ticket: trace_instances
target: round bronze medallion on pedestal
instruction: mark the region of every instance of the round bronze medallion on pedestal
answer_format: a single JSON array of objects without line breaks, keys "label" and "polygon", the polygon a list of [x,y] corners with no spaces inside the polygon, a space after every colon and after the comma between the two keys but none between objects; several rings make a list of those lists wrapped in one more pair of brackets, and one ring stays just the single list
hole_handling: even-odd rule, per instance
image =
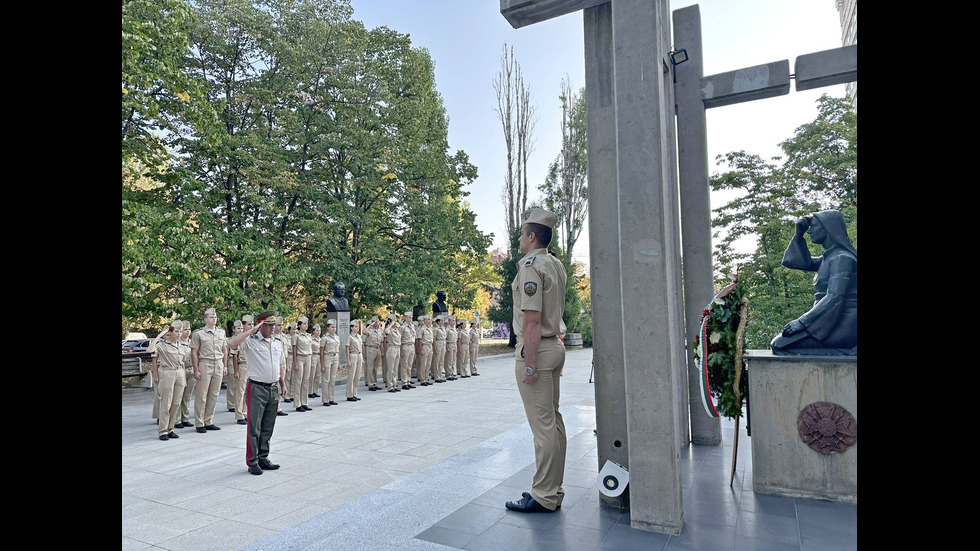
[{"label": "round bronze medallion on pedestal", "polygon": [[801,439],[812,449],[824,454],[841,453],[856,442],[857,428],[856,419],[844,408],[838,404],[820,401],[809,404],[800,412],[798,419],[798,428]]}]

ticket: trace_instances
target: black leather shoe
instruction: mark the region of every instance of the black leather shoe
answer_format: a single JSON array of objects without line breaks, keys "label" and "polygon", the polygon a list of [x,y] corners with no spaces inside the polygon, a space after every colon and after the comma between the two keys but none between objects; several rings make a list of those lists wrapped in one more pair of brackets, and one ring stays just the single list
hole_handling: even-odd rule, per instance
[{"label": "black leather shoe", "polygon": [[283,401],[287,403],[291,403],[293,400],[290,398],[284,398]]},{"label": "black leather shoe", "polygon": [[353,398],[357,401],[361,401],[362,399],[356,396]]},{"label": "black leather shoe", "polygon": [[398,388],[393,389],[396,391],[394,392],[401,392],[402,389]]},{"label": "black leather shoe", "polygon": [[338,405],[338,403],[332,400],[328,402],[330,403],[328,404],[333,405]]},{"label": "black leather shoe", "polygon": [[236,423],[240,425],[247,425],[247,421],[244,419],[241,419],[236,421]]},{"label": "black leather shoe", "polygon": [[328,402],[324,402],[322,405],[325,407],[329,407],[331,404]]},{"label": "black leather shoe", "polygon": [[320,394],[314,392],[312,395],[314,397],[321,397],[321,395],[318,395]]},{"label": "black leather shoe", "polygon": [[204,428],[206,427],[197,427],[196,430],[196,432],[201,433],[205,433],[208,431]]},{"label": "black leather shoe", "polygon": [[228,408],[228,412],[235,412],[235,408]]},{"label": "black leather shoe", "polygon": [[312,408],[311,408],[307,405],[304,404],[303,407],[305,411],[312,411]]},{"label": "black leather shoe", "polygon": [[478,376],[481,374],[477,373],[473,373],[472,376]]},{"label": "black leather shoe", "polygon": [[346,398],[347,401],[357,401],[356,398],[350,397]]},{"label": "black leather shoe", "polygon": [[308,398],[313,398],[315,397],[314,394],[310,393],[308,394]]},{"label": "black leather shoe", "polygon": [[429,386],[429,383],[427,382],[421,382],[420,385],[423,386]]},{"label": "black leather shoe", "polygon": [[390,393],[397,392],[398,390],[394,388],[391,388],[387,390]]},{"label": "black leather shoe", "polygon": [[368,388],[369,391],[377,391],[378,389],[378,387],[373,386]]},{"label": "black leather shoe", "polygon": [[263,474],[263,472],[261,468],[257,465],[256,465],[249,466],[248,471],[251,474],[255,475],[259,475]]},{"label": "black leather shoe", "polygon": [[283,411],[278,411],[277,414],[277,416],[288,416],[288,413],[287,413]]},{"label": "black leather shoe", "polygon": [[169,440],[169,436],[166,434],[161,434],[163,435],[159,435],[159,439],[164,441]]},{"label": "black leather shoe", "polygon": [[415,385],[409,384],[408,387],[412,389],[417,388]]},{"label": "black leather shoe", "polygon": [[407,390],[411,388],[409,385],[402,385],[402,387],[400,387],[404,390]]},{"label": "black leather shoe", "polygon": [[539,503],[528,493],[524,492],[522,495],[522,499],[518,501],[508,501],[505,505],[507,509],[519,512],[529,513],[534,512],[545,512],[550,513],[555,511],[553,510],[549,510]]},{"label": "black leather shoe", "polygon": [[181,425],[182,427],[189,428],[194,426],[193,423],[188,422],[185,422],[181,423]]},{"label": "black leather shoe", "polygon": [[220,429],[221,428],[213,424],[209,424],[211,425],[206,425],[204,428],[207,430],[213,430],[215,431]]},{"label": "black leather shoe", "polygon": [[179,438],[179,435],[172,431],[170,431],[167,436],[170,438],[174,439]]},{"label": "black leather shoe", "polygon": [[267,459],[259,458],[258,462],[258,466],[263,470],[275,470],[280,468],[280,465],[273,463]]}]

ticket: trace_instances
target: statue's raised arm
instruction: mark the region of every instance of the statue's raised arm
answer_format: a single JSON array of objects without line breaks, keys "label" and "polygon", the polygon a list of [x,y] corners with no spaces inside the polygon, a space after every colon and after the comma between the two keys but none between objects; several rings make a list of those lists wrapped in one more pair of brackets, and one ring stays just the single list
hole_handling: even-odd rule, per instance
[{"label": "statue's raised arm", "polygon": [[[814,279],[815,299],[813,307],[797,319],[790,321],[771,343],[773,354],[802,354],[857,355],[857,254],[846,233],[846,225],[842,214],[835,210],[824,210],[796,221],[796,233],[783,256],[783,265],[789,268],[817,272]],[[824,247],[824,255],[812,259],[807,248],[804,234],[809,234],[812,241]]]}]

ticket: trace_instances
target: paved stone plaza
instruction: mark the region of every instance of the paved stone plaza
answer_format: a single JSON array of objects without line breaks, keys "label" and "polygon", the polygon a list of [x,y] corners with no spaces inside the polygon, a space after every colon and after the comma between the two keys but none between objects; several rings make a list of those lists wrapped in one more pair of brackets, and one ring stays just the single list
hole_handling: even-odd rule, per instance
[{"label": "paved stone plaza", "polygon": [[278,417],[269,458],[282,467],[259,476],[249,475],[245,463],[245,430],[226,409],[222,390],[214,422],[223,430],[199,434],[190,429],[178,429],[179,440],[158,441],[151,413],[152,391],[122,392],[122,550],[163,549],[178,551],[285,550],[544,550],[693,549],[833,551],[857,549],[857,505],[756,494],[751,490],[751,444],[742,425],[735,485],[729,488],[734,422],[722,419],[723,446],[690,446],[681,450],[684,520],[683,533],[673,537],[629,528],[629,514],[598,506],[594,387],[589,381],[593,349],[569,352],[562,382],[561,409],[568,433],[564,502],[559,512],[527,514],[506,511],[504,501],[518,499],[528,488],[535,467],[532,441],[516,386],[512,355],[480,358],[479,376],[396,393],[357,391],[362,400],[322,408],[319,399],[311,399],[312,412],[294,413],[291,404],[282,404],[289,417]]}]

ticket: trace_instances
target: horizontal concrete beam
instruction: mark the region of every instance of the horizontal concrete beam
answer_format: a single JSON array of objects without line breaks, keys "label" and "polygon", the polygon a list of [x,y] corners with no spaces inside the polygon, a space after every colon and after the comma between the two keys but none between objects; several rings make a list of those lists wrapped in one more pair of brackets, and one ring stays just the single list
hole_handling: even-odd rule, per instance
[{"label": "horizontal concrete beam", "polygon": [[799,91],[857,81],[857,44],[839,48],[798,56],[795,65],[796,90]]},{"label": "horizontal concrete beam", "polygon": [[782,60],[761,65],[741,69],[734,71],[707,76],[701,79],[702,99],[706,109],[783,95],[788,94],[790,87],[789,60]]},{"label": "horizontal concrete beam", "polygon": [[514,28],[519,28],[580,10],[593,7],[611,1],[609,0],[500,0],[500,12]]}]

